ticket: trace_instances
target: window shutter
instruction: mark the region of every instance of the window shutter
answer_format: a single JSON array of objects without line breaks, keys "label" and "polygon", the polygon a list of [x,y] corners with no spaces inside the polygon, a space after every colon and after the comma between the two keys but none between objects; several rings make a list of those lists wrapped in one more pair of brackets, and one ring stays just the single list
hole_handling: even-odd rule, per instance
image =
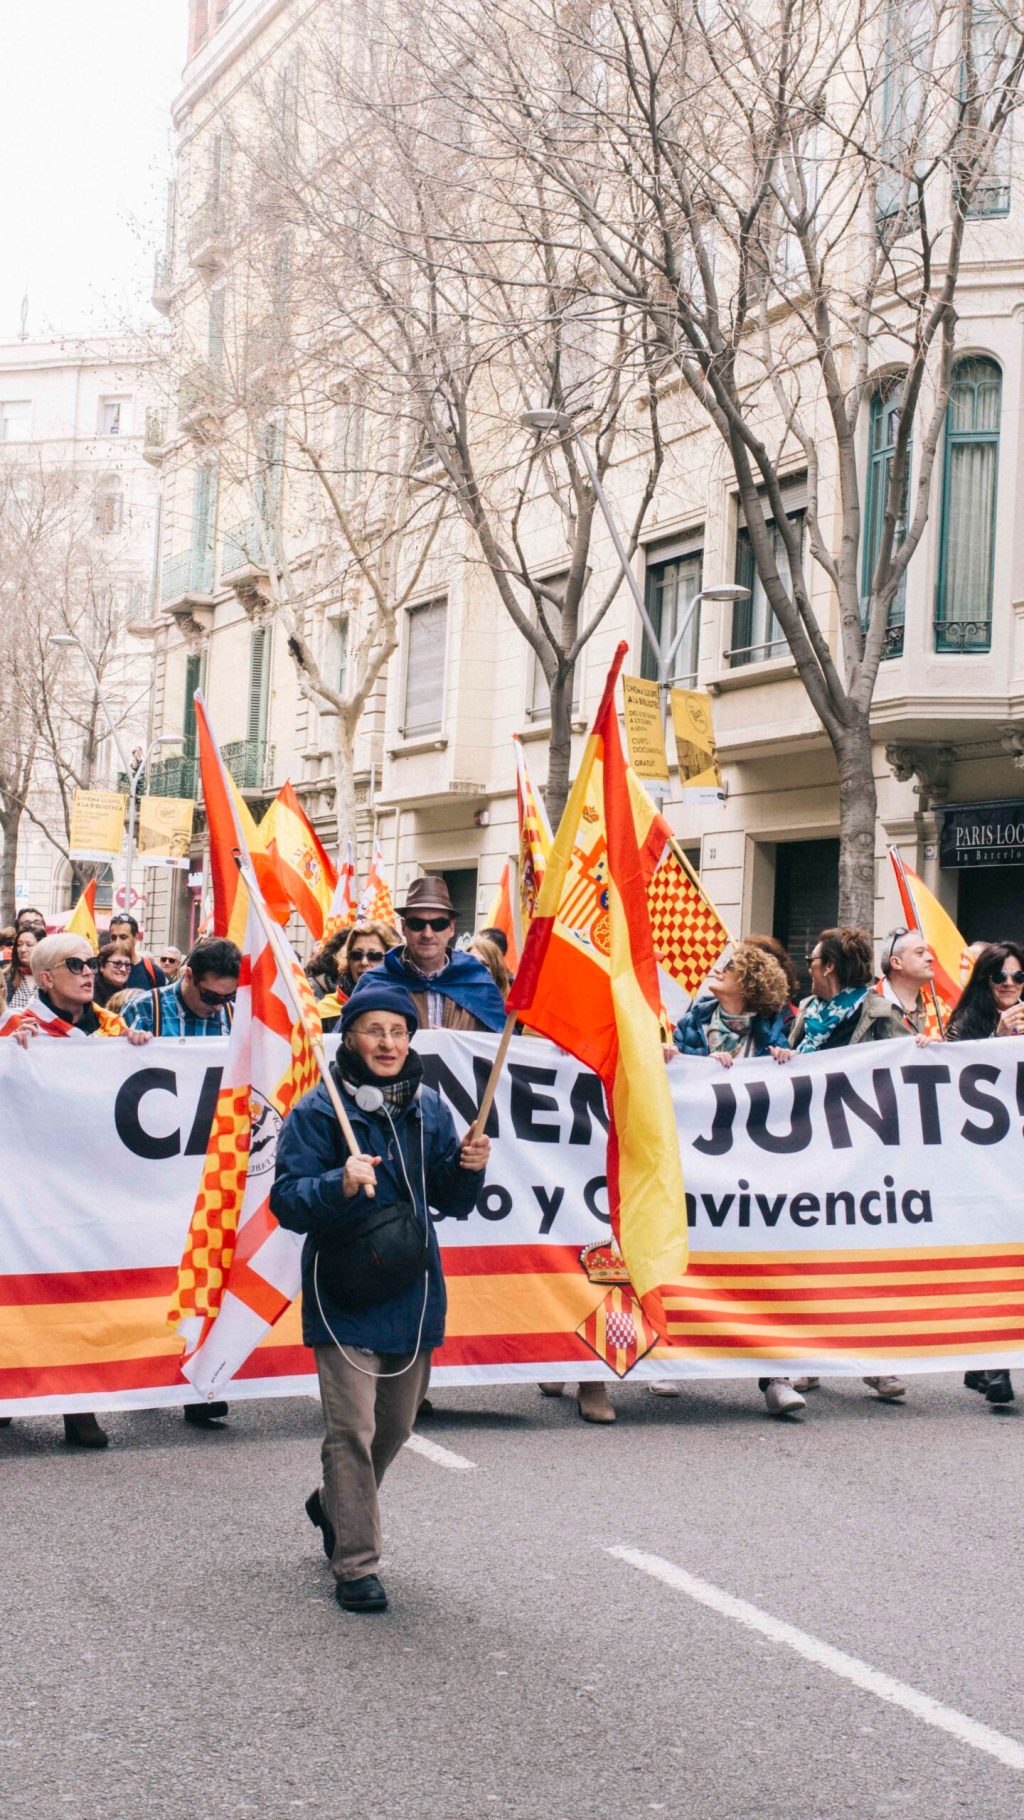
[{"label": "window shutter", "polygon": [[251,644],[247,740],[262,743],[266,736],[266,714],[269,676],[267,665],[267,628],[261,627],[253,629]]},{"label": "window shutter", "polygon": [[411,608],[407,615],[407,639],[404,714],[401,732],[407,736],[416,736],[439,730],[442,724],[446,638],[447,601],[442,599]]}]

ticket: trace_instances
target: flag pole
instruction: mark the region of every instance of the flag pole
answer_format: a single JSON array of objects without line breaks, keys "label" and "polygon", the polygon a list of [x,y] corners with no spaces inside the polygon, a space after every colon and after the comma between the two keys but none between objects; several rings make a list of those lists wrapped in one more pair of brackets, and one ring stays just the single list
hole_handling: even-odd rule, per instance
[{"label": "flag pole", "polygon": [[479,1107],[468,1135],[470,1140],[475,1140],[482,1132],[490,1113],[499,1079],[513,1034],[517,1020],[517,1013],[513,1012],[508,1015]]},{"label": "flag pole", "polygon": [[[296,1020],[305,1029],[323,1084],[326,1089],[345,1141],[352,1155],[363,1154],[327,1062],[321,1036],[315,1036],[309,1030],[305,1011],[291,977],[291,956],[280,948],[278,929],[271,920],[254,874],[246,865],[241,850],[235,849],[233,855],[241,877],[249,893],[249,900],[267,940],[277,957],[279,974]],[[368,1198],[374,1198],[375,1187],[371,1184],[363,1188]]]}]

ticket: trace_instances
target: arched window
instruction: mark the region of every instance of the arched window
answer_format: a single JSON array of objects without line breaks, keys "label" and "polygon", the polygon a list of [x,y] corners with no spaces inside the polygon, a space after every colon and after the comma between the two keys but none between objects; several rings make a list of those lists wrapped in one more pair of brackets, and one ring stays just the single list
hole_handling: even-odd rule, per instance
[{"label": "arched window", "polygon": [[1001,393],[1001,371],[992,359],[972,356],[955,364],[946,418],[940,536],[940,555],[935,624],[935,647],[938,652],[985,652],[991,648],[993,584]]},{"label": "arched window", "polygon": [[[862,617],[866,619],[873,577],[881,544],[886,501],[899,426],[902,376],[895,376],[882,383],[871,399],[869,445],[862,565]],[[904,641],[906,579],[905,574],[890,605],[882,653],[883,659],[902,654]],[[895,552],[905,537],[910,478],[911,452],[909,448],[899,517],[893,547]]]}]

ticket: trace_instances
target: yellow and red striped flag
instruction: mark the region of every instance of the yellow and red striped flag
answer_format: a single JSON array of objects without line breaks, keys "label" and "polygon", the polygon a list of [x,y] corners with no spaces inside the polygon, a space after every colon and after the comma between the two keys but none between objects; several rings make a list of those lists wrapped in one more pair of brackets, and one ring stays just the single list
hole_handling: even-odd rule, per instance
[{"label": "yellow and red striped flag", "polygon": [[304,812],[291,784],[286,780],[259,824],[257,835],[274,864],[295,909],[318,942],[323,938],[338,874]]},{"label": "yellow and red striped flag", "polygon": [[378,839],[374,846],[372,860],[365,887],[359,902],[356,919],[359,923],[376,921],[395,926],[395,913],[391,892],[384,874],[384,857],[381,845]]},{"label": "yellow and red striped flag", "polygon": [[933,983],[936,1017],[926,1019],[926,1028],[933,1034],[941,1034],[943,1022],[956,1007],[971,969],[966,942],[951,918],[913,869],[903,860],[898,847],[892,845],[889,850],[907,926],[920,932],[931,951],[934,965]]},{"label": "yellow and red striped flag", "polygon": [[514,973],[519,963],[519,959],[512,908],[510,870],[510,863],[506,861],[497,890],[490,904],[484,927],[499,929],[505,934],[508,946],[506,958],[509,969]]},{"label": "yellow and red striped flag", "polygon": [[208,722],[202,694],[197,691],[194,698],[203,796],[210,846],[210,869],[214,903],[213,932],[242,946],[247,927],[247,891],[233,856],[238,848],[249,854],[271,917],[283,925],[290,919],[291,905],[273,862],[264,847],[251,814],[227,768]]},{"label": "yellow and red striped flag", "polygon": [[329,940],[341,930],[351,926],[356,920],[354,843],[350,837],[346,843],[344,858],[340,858],[333,895],[324,927],[323,940]]},{"label": "yellow and red striped flag", "polygon": [[663,1290],[684,1275],[687,1261],[687,1223],[679,1145],[662,1051],[659,1021],[660,993],[646,889],[660,850],[658,828],[638,828],[620,737],[613,693],[627,646],[620,643],[555,841],[508,1005],[530,1026],[565,1048],[601,1077],[608,1104],[608,1211],[632,1286],[654,1328],[664,1332]]},{"label": "yellow and red striped flag", "polygon": [[552,848],[552,835],[546,811],[542,801],[535,793],[530,779],[521,740],[514,735],[517,782],[517,803],[519,834],[519,882],[522,924],[524,936],[534,912]]},{"label": "yellow and red striped flag", "polygon": [[301,1240],[279,1228],[268,1206],[278,1134],[288,1111],[320,1078],[314,1047],[320,1039],[320,1024],[306,979],[285,937],[259,916],[253,901],[259,887],[251,870],[246,892],[247,920],[235,1012],[199,1190],[167,1320],[177,1329],[186,1353],[185,1375],[204,1394],[225,1384],[299,1293]]},{"label": "yellow and red striped flag", "polygon": [[97,953],[99,946],[99,936],[95,916],[95,902],[97,882],[94,878],[87,884],[64,927],[63,933],[83,936]]}]

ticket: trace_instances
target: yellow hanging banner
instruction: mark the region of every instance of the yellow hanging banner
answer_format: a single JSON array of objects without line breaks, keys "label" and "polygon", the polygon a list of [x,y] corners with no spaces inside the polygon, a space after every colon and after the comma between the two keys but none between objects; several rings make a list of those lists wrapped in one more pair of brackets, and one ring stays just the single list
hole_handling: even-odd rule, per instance
[{"label": "yellow hanging banner", "polygon": [[143,865],[179,867],[188,865],[194,813],[193,800],[144,795],[139,806],[139,825],[138,848]]},{"label": "yellow hanging banner", "polygon": [[671,716],[675,738],[680,782],[686,791],[701,791],[700,800],[716,800],[723,794],[713,724],[710,696],[706,693],[675,688],[670,693]]},{"label": "yellow hanging banner", "polygon": [[112,792],[76,789],[73,798],[69,846],[70,858],[105,863],[121,852],[127,799],[124,795]]},{"label": "yellow hanging banner", "polygon": [[630,765],[637,777],[667,781],[669,777],[659,685],[656,681],[624,675],[622,679],[625,711],[625,732]]}]

